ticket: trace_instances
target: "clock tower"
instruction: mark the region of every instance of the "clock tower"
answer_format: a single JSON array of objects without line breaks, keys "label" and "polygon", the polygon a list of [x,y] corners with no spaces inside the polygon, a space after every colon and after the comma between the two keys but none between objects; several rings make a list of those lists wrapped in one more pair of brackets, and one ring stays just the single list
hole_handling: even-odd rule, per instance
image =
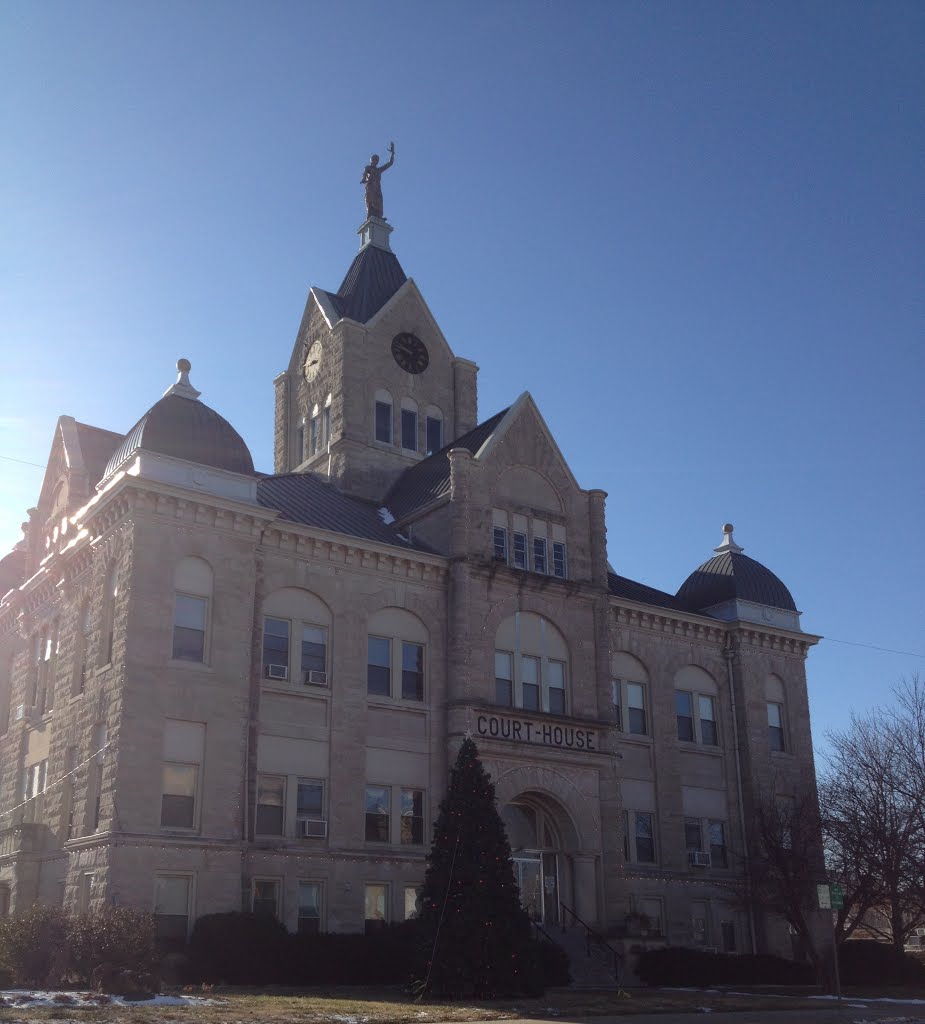
[{"label": "clock tower", "polygon": [[287,369],[275,378],[274,472],[279,473],[312,473],[321,475],[346,492],[378,503],[401,473],[471,429],[477,423],[477,365],[454,355],[413,279],[407,277],[390,245],[391,226],[383,216],[369,216],[359,229],[360,248],[336,293],[317,287],[311,288]]}]

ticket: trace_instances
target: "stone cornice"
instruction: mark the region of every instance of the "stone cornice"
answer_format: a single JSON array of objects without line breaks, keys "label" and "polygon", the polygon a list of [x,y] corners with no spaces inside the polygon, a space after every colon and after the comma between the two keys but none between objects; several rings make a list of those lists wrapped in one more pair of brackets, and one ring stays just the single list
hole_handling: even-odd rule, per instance
[{"label": "stone cornice", "polygon": [[722,648],[730,635],[735,638],[737,647],[743,653],[749,653],[742,649],[748,647],[805,658],[810,648],[822,638],[812,634],[762,627],[737,621],[725,622],[698,615],[650,606],[610,596],[609,602],[614,614],[613,624],[643,634],[658,634],[661,638],[687,644],[696,643],[705,646]]}]

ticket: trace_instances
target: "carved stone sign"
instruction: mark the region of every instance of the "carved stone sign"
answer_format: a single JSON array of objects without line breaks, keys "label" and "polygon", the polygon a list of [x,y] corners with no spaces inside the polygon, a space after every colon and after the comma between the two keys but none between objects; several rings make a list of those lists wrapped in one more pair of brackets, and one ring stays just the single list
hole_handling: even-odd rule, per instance
[{"label": "carved stone sign", "polygon": [[496,714],[478,714],[476,721],[477,732],[480,736],[557,748],[594,751],[598,750],[596,731],[551,723],[539,722]]}]

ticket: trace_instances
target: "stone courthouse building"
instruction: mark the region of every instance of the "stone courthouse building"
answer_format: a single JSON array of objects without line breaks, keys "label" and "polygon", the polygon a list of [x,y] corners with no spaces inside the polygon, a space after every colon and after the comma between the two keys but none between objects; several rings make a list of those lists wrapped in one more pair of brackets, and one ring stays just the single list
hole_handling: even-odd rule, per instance
[{"label": "stone courthouse building", "polygon": [[139,395],[140,420],[123,435],[60,416],[43,483],[19,544],[0,564],[0,912],[15,912],[38,901],[80,910],[106,902],[153,908],[165,936],[183,937],[201,914],[244,908],[275,915],[290,929],[350,931],[413,915],[437,808],[462,737],[472,734],[495,783],[525,904],[545,924],[583,922],[637,942],[790,952],[787,924],[736,902],[735,890],[748,864],[747,828],[758,800],[791,798],[814,775],[804,658],[818,637],[802,632],[796,604],[782,582],[735,543],[730,525],[704,564],[679,568],[677,594],[665,593],[618,574],[607,560],[604,491],[581,487],[528,392],[479,420],[476,364],[452,352],[423,296],[391,249],[388,221],[373,215],[360,228],[360,249],[337,291],[311,288],[287,367],[275,380],[274,473],[258,473],[242,437],[193,388],[186,360],[163,396]]}]

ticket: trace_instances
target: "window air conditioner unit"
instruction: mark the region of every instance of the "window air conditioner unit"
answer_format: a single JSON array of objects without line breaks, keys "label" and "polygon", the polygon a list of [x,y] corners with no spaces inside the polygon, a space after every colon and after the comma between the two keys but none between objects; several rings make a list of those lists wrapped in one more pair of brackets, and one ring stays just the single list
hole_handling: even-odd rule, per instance
[{"label": "window air conditioner unit", "polygon": [[288,666],[275,664],[269,664],[267,667],[267,677],[272,679],[283,680],[288,680]]},{"label": "window air conditioner unit", "polygon": [[28,722],[37,721],[41,716],[38,711],[38,707],[21,704],[16,707],[14,715],[14,721],[19,721],[24,720]]},{"label": "window air conditioner unit", "polygon": [[25,716],[25,705],[21,704],[16,707],[14,714],[14,721],[18,721],[22,720]]},{"label": "window air conditioner unit", "polygon": [[317,670],[307,670],[304,674],[304,679],[305,685],[324,687],[328,686],[327,674],[325,671]]},{"label": "window air conditioner unit", "polygon": [[299,838],[327,838],[327,823],[326,819],[319,819],[299,818],[297,821],[297,834]]},{"label": "window air conditioner unit", "polygon": [[688,862],[690,866],[699,867],[711,867],[711,854],[708,852],[694,851],[688,851]]}]

